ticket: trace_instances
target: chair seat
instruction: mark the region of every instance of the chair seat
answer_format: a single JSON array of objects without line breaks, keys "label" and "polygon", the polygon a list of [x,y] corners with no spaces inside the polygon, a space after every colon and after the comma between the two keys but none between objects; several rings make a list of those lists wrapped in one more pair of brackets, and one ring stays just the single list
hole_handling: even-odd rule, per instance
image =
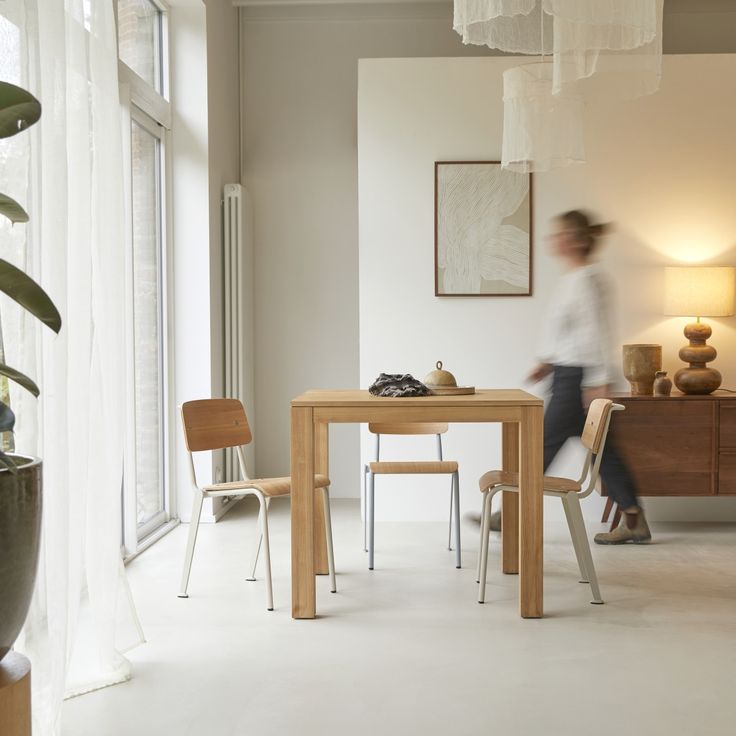
[{"label": "chair seat", "polygon": [[[497,486],[514,486],[518,488],[519,482],[519,476],[518,472],[505,471],[499,470],[487,471],[480,479],[479,482],[481,493]],[[543,485],[544,491],[550,491],[556,493],[566,493],[577,492],[581,490],[581,486],[579,482],[571,479],[549,476],[544,476],[543,481]]]},{"label": "chair seat", "polygon": [[458,471],[458,463],[454,461],[381,461],[369,463],[370,471],[375,474],[450,474]]},{"label": "chair seat", "polygon": [[[291,494],[291,477],[280,477],[278,478],[254,479],[250,479],[246,481],[237,481],[214,484],[202,487],[203,492],[217,492],[228,491],[234,494],[240,491],[245,491],[254,489],[258,489],[266,496],[272,497]],[[326,475],[316,474],[313,487],[318,488],[326,487],[330,485],[329,479]]]}]

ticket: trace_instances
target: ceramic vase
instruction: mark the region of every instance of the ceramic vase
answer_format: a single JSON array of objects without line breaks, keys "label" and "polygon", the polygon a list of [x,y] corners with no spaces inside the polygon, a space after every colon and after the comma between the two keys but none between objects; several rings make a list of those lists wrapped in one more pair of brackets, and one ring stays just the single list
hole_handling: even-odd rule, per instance
[{"label": "ceramic vase", "polygon": [[623,374],[630,383],[632,396],[651,396],[653,392],[653,386],[656,372],[661,370],[662,364],[662,346],[655,344],[629,344],[623,346]]},{"label": "ceramic vase", "polygon": [[672,389],[672,381],[667,376],[667,371],[656,371],[653,387],[654,396],[661,397],[669,397]]}]

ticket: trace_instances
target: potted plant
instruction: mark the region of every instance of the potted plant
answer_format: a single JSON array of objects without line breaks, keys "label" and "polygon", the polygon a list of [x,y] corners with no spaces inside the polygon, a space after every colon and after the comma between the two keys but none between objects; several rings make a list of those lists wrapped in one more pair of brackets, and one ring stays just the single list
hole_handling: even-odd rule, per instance
[{"label": "potted plant", "polygon": [[[37,566],[41,526],[42,480],[40,459],[6,452],[0,446],[0,661],[5,656],[14,642],[25,620],[33,591]],[[57,309],[42,288],[21,270],[0,258],[0,290],[57,333],[61,327],[61,319]],[[6,138],[19,133],[37,122],[41,114],[41,105],[30,93],[12,84],[0,82],[0,138]],[[0,214],[14,224],[27,222],[29,218],[22,206],[0,192]],[[39,391],[34,381],[17,370],[0,362],[0,374],[38,396]],[[0,432],[13,432],[16,416],[7,404],[0,400]]]}]

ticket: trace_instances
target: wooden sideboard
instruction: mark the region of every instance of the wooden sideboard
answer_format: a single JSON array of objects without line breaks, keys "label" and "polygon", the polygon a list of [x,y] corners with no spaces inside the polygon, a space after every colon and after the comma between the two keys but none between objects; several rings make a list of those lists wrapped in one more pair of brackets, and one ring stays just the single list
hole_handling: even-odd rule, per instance
[{"label": "wooden sideboard", "polygon": [[[633,396],[627,393],[614,393],[609,398],[627,407],[625,411],[613,414],[608,441],[615,445],[633,475],[639,496],[644,497],[711,496],[736,496],[736,394],[718,391],[709,395],[699,396],[676,393],[669,397]],[[612,505],[609,501],[603,521],[607,521]],[[605,484],[601,484],[600,492],[605,496]]]}]

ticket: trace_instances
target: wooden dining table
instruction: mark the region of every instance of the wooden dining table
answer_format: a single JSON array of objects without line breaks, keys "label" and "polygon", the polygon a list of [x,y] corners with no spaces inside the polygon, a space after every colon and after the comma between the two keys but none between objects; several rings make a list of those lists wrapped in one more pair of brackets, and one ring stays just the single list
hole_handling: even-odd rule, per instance
[{"label": "wooden dining table", "polygon": [[523,618],[538,618],[543,616],[543,552],[542,548],[543,508],[543,400],[519,389],[478,389],[475,394],[402,398],[376,398],[364,390],[311,390],[291,401],[291,442],[292,618],[309,620],[317,615],[315,575],[327,573],[324,518],[321,508],[321,496],[314,491],[314,474],[329,474],[328,428],[330,423],[368,423],[425,422],[502,423],[502,470],[519,472],[519,493],[504,492],[502,500],[503,525],[501,565],[504,573],[519,575],[519,612]]}]

